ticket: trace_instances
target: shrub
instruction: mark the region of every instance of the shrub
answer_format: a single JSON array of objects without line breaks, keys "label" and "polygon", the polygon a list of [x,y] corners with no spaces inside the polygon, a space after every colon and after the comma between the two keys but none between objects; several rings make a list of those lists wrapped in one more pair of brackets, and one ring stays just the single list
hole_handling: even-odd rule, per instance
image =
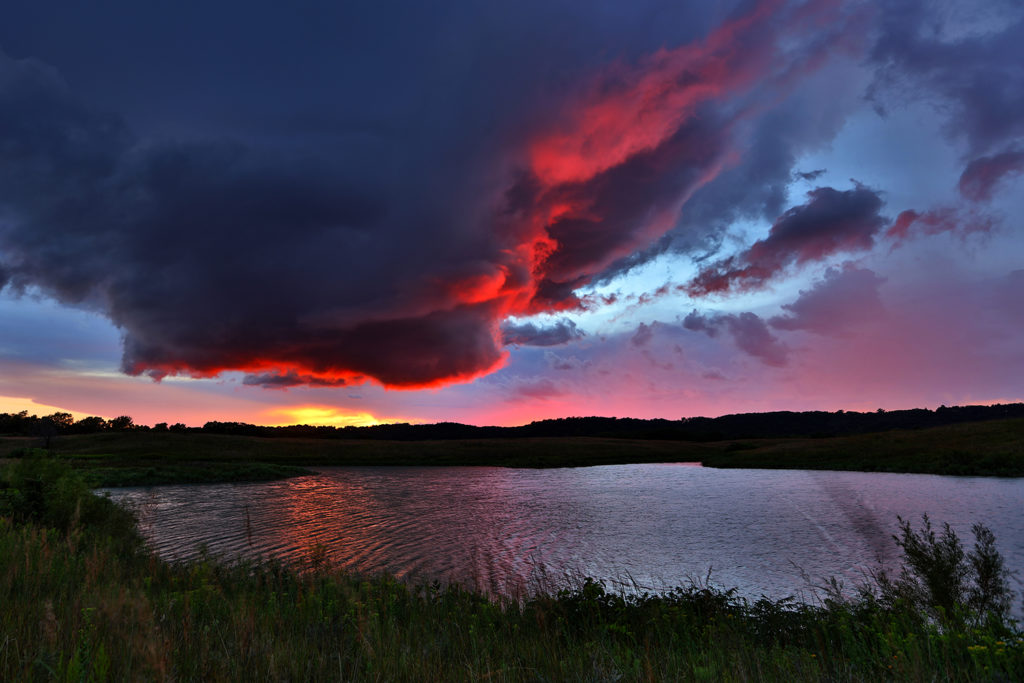
[{"label": "shrub", "polygon": [[0,515],[11,518],[15,523],[32,523],[66,532],[74,530],[110,537],[122,542],[124,550],[133,550],[142,548],[142,541],[132,514],[106,497],[95,495],[82,477],[63,461],[38,452],[31,452],[8,464],[0,474]]},{"label": "shrub", "polygon": [[915,530],[909,521],[899,518],[899,533],[893,537],[902,552],[904,563],[895,580],[882,570],[874,576],[882,603],[890,607],[904,605],[944,623],[965,620],[980,622],[993,619],[1002,623],[1008,615],[1014,594],[1009,585],[1009,574],[1002,556],[996,548],[994,535],[989,528],[979,523],[972,526],[975,542],[973,550],[966,553],[958,536],[946,522],[937,533],[927,515],[923,515],[921,529]]}]

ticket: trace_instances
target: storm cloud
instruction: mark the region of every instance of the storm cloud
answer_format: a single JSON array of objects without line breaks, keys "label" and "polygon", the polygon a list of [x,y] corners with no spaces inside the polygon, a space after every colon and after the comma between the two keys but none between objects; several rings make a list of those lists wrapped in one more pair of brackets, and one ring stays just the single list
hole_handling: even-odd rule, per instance
[{"label": "storm cloud", "polygon": [[760,288],[790,267],[818,261],[835,254],[869,250],[874,246],[876,234],[888,221],[879,213],[884,202],[877,192],[863,185],[842,192],[829,187],[820,187],[808,192],[809,201],[787,211],[775,221],[767,237],[756,242],[744,251],[703,268],[685,288],[690,295],[697,296]]},{"label": "storm cloud", "polygon": [[[990,44],[975,38],[937,43],[910,26],[924,10],[914,2],[882,13],[877,31],[867,4],[763,0],[727,7],[648,0],[590,8],[529,1],[512,5],[452,2],[440,11],[409,2],[397,8],[341,7],[286,13],[256,2],[241,21],[229,8],[140,9],[139,3],[120,2],[117,10],[132,29],[101,52],[90,36],[104,32],[103,17],[76,9],[57,17],[27,6],[0,59],[0,289],[44,296],[109,317],[123,335],[123,369],[130,374],[211,376],[238,370],[247,384],[269,387],[344,386],[368,381],[403,389],[469,381],[504,366],[511,346],[551,346],[577,340],[582,333],[567,320],[546,328],[507,319],[580,310],[600,299],[583,297],[581,287],[608,281],[668,251],[688,253],[705,266],[685,289],[694,296],[759,288],[794,266],[871,247],[884,224],[880,190],[818,187],[803,205],[784,211],[795,165],[803,153],[828,143],[861,96],[844,83],[871,54],[877,97],[901,74],[911,74],[946,98],[967,97],[980,85],[992,85],[983,102],[963,106],[951,120],[969,142],[975,170],[962,185],[966,197],[983,199],[1012,172],[991,165],[1021,125],[996,110],[1018,104],[1020,76],[1011,65],[988,77],[983,66],[1008,54],[1018,23]],[[785,363],[785,351],[760,319],[746,314],[705,323],[727,329],[739,347],[773,365]],[[769,236],[736,255],[721,255],[724,236],[737,220],[775,220]],[[938,225],[923,212],[908,217],[893,239]],[[70,36],[64,45],[42,40],[55,26]],[[971,78],[948,79],[955,67]]]},{"label": "storm cloud", "polygon": [[[433,249],[434,260],[419,257],[439,233],[425,229],[400,235],[384,215],[392,212],[372,188],[362,187],[352,170],[321,159],[311,160],[235,142],[142,143],[121,119],[96,113],[80,102],[53,71],[33,61],[2,58],[0,65],[0,217],[0,254],[14,290],[35,288],[59,300],[103,312],[124,331],[124,368],[128,373],[212,375],[226,369],[273,371],[278,377],[336,384],[372,377],[397,386],[428,384],[444,377],[469,377],[494,367],[502,360],[493,304],[465,299],[465,292],[496,272],[496,266],[457,257],[458,247]],[[418,224],[429,229],[432,218],[424,214]],[[378,266],[384,262],[392,266],[385,275]]]},{"label": "storm cloud", "polygon": [[[444,100],[445,89],[429,95],[406,121],[377,112],[377,105],[424,97],[417,77],[457,64],[411,33],[409,49],[429,57],[392,83],[393,92],[337,117],[325,136],[309,116],[280,118],[293,144],[279,144],[249,117],[237,135],[150,136],[121,116],[102,113],[41,60],[0,56],[0,268],[13,291],[33,291],[107,315],[124,333],[123,369],[130,374],[212,376],[228,370],[244,371],[248,384],[338,386],[372,379],[387,386],[412,388],[471,379],[500,367],[507,357],[504,344],[525,344],[529,335],[501,331],[506,316],[573,309],[582,305],[575,292],[619,260],[645,248],[676,226],[682,205],[731,163],[743,128],[755,124],[764,95],[784,93],[821,63],[831,46],[826,30],[801,41],[801,22],[830,19],[841,33],[845,16],[823,2],[796,8],[766,1],[735,12],[704,37],[677,35],[672,48],[655,32],[621,42],[621,59],[593,58],[623,16],[595,13],[585,40],[555,42],[530,55],[538,30],[510,27],[513,55],[471,42],[455,49],[481,50],[489,73],[462,72],[456,82],[476,88],[457,102]],[[124,100],[133,120],[155,125],[160,115],[137,101]],[[346,74],[352,97],[377,85]],[[481,26],[500,25],[498,10],[469,17]],[[526,76],[541,73],[556,52],[561,69],[538,80]],[[243,102],[256,96],[241,83],[228,87]],[[307,97],[316,78],[303,76],[293,84]],[[699,9],[687,9],[690,24],[710,26]],[[555,96],[550,84],[566,77],[575,85]],[[311,152],[308,141],[329,141],[329,154]],[[352,49],[383,50],[357,38]],[[555,20],[574,24],[578,17],[566,13]],[[562,338],[556,336],[533,335],[542,344]],[[540,9],[528,4],[520,21]],[[284,113],[279,102],[261,111]]]},{"label": "storm cloud", "polygon": [[998,1],[976,5],[969,3],[951,3],[937,13],[935,3],[924,0],[894,0],[879,6],[879,37],[872,49],[871,60],[877,67],[871,93],[881,108],[895,101],[906,101],[908,96],[940,101],[947,118],[947,135],[967,142],[972,157],[991,153],[1011,140],[1024,135],[1024,69],[1020,58],[1021,42],[1024,38],[1024,10],[1019,3]]},{"label": "storm cloud", "polygon": [[506,324],[501,327],[504,345],[529,346],[552,346],[563,345],[586,336],[584,332],[578,328],[575,322],[567,319],[562,319],[553,325],[545,327],[535,325],[534,323]]}]

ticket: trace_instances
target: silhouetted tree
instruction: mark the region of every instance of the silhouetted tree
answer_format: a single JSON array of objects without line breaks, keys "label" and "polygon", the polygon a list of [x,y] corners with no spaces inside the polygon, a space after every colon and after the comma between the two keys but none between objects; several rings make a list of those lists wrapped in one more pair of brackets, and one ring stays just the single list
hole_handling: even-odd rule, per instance
[{"label": "silhouetted tree", "polygon": [[54,424],[57,430],[62,433],[69,431],[74,423],[73,417],[70,413],[64,412],[56,412],[53,414],[41,419],[50,419]]},{"label": "silhouetted tree", "polygon": [[108,426],[107,422],[104,418],[93,416],[82,418],[74,424],[74,431],[78,433],[94,433],[106,430]]},{"label": "silhouetted tree", "polygon": [[114,431],[127,431],[134,428],[133,418],[127,415],[123,415],[115,418],[109,422],[109,428]]}]

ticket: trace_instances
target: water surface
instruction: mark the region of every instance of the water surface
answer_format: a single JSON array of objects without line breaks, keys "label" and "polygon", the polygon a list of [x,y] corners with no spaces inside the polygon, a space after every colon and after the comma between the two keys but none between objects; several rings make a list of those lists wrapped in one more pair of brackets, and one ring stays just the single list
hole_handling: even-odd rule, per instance
[{"label": "water surface", "polygon": [[569,574],[632,582],[658,590],[711,574],[712,582],[752,597],[808,594],[808,585],[834,575],[849,584],[863,579],[866,570],[898,560],[898,550],[892,540],[899,514],[917,523],[925,512],[936,522],[949,522],[965,541],[971,541],[970,525],[977,520],[990,526],[1010,567],[1024,574],[1024,479],[971,478],[899,474],[776,470],[730,470],[666,464],[645,464],[556,469],[520,469],[481,467],[327,467],[314,475],[267,483],[168,486],[111,490],[112,497],[127,500],[139,510],[143,531],[157,552],[168,559],[192,559],[204,547],[210,554],[228,558],[265,556],[303,563],[317,554],[339,567],[367,573],[386,571],[414,581],[457,581],[495,592],[514,593],[529,589],[536,581],[555,585]]}]

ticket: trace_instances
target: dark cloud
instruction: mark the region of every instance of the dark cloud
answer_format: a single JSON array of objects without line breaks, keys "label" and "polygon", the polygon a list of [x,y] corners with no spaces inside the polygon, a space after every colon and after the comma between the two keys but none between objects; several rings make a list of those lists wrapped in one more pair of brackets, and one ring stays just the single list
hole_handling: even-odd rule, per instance
[{"label": "dark cloud", "polygon": [[958,187],[961,195],[974,202],[986,201],[990,199],[997,185],[1006,178],[1024,173],[1024,151],[1008,150],[998,154],[976,158],[969,163],[960,177]]},{"label": "dark cloud", "polygon": [[[102,104],[124,109],[124,118],[103,113],[75,94],[55,70],[36,60],[0,57],[0,268],[14,290],[35,289],[61,302],[102,312],[124,333],[124,368],[128,373],[212,375],[238,369],[260,385],[280,386],[298,382],[338,385],[372,379],[388,386],[416,387],[469,379],[500,367],[506,356],[499,324],[507,317],[587,306],[574,291],[677,226],[681,207],[724,171],[755,174],[764,158],[777,170],[790,164],[794,146],[770,147],[787,117],[762,125],[765,98],[781,98],[832,53],[849,15],[822,2],[803,6],[744,5],[716,27],[717,10],[649,0],[625,10],[613,5],[584,12],[543,2],[451,8],[446,14],[410,4],[399,23],[391,10],[342,8],[298,21],[269,6],[253,8],[243,26],[235,13],[216,7],[195,21],[190,8],[145,10],[129,2],[115,15],[132,26],[122,42],[108,40],[111,15],[75,12],[54,17],[28,7],[9,9],[21,32],[0,34],[22,56],[39,46]],[[782,183],[766,182],[750,206],[779,206]],[[752,167],[730,163],[760,124]],[[737,198],[720,184],[708,203],[723,207]],[[64,31],[67,42],[46,43],[47,31]],[[810,19],[829,27],[811,34],[801,31]],[[719,224],[697,240],[714,245]]]},{"label": "dark cloud", "polygon": [[878,38],[871,55],[873,64],[877,67],[873,96],[883,108],[891,100],[905,101],[908,96],[938,98],[947,116],[947,131],[950,136],[967,140],[972,157],[990,153],[1024,134],[1024,67],[1024,15],[1019,4],[1010,2],[970,3],[950,3],[944,16],[935,12],[935,4],[926,0],[896,0],[880,5]]},{"label": "dark cloud", "polygon": [[795,302],[781,306],[787,311],[786,315],[771,318],[768,323],[776,329],[791,330],[805,330],[821,334],[842,336],[848,334],[851,328],[861,323],[884,319],[885,311],[878,293],[878,288],[885,280],[870,270],[848,266],[841,269],[833,268],[826,271],[824,278],[810,290],[802,291]]},{"label": "dark cloud", "polygon": [[683,327],[688,330],[696,332],[702,332],[706,334],[710,337],[716,337],[720,328],[717,317],[710,317],[699,314],[694,310],[683,319]]},{"label": "dark cloud", "polygon": [[[845,117],[859,102],[840,77],[832,80],[815,80],[790,94],[768,112],[760,112],[758,117],[750,121],[741,121],[731,127],[732,144],[743,152],[728,159],[714,176],[707,178],[690,192],[671,230],[648,246],[614,262],[597,279],[605,284],[665,253],[682,254],[699,263],[711,258],[721,247],[728,231],[737,221],[774,221],[784,209],[787,199],[787,187],[794,178],[793,167],[801,155],[818,148],[831,140],[844,123]],[[834,27],[844,26],[847,35],[854,35],[857,30],[838,20]],[[813,63],[818,57],[809,53],[805,59]],[[770,97],[780,98],[783,94],[775,91]],[[843,51],[838,50],[833,54],[841,56]]]},{"label": "dark cloud", "polygon": [[[837,40],[859,33],[855,13],[816,1],[800,7],[760,3],[727,21],[701,43],[655,53],[630,65],[614,65],[587,83],[580,96],[561,107],[554,127],[530,141],[530,167],[508,195],[508,215],[518,230],[533,229],[536,259],[532,269],[541,277],[534,305],[539,309],[578,307],[573,291],[595,281],[604,282],[666,251],[715,251],[727,226],[736,218],[778,213],[784,202],[791,165],[798,154],[827,139],[842,122],[842,107],[787,98],[800,82],[856,40]],[[787,104],[783,111],[765,111],[764,99]],[[800,33],[805,21],[817,21],[820,31]]]},{"label": "dark cloud", "polygon": [[806,181],[814,181],[827,172],[827,169],[817,169],[812,171],[806,172],[795,171],[793,174],[795,178]]},{"label": "dark cloud", "polygon": [[[1024,41],[1024,13],[1009,4],[964,5],[961,15],[937,12],[933,4],[914,0],[897,0],[881,9],[869,63],[875,77],[870,93],[879,105],[891,100],[902,102],[909,96],[939,101],[947,116],[947,134],[967,140],[974,155],[1001,149],[1024,134],[1024,124],[1017,112],[1024,110],[1024,71],[1020,46]],[[684,232],[689,240],[672,240],[673,232],[656,245],[659,253],[677,248],[700,255],[700,246],[715,248],[714,235],[722,235],[722,225],[706,229],[722,218],[726,224],[740,218],[760,218],[783,197],[787,179],[816,180],[825,170],[793,171],[794,158],[817,143],[831,138],[849,110],[839,105],[849,91],[811,101],[801,100],[798,95],[759,120],[759,130],[750,139],[755,143],[736,170],[746,167],[752,171],[747,178],[733,178],[732,191],[743,196],[729,198],[729,188],[716,188],[717,182],[726,180],[726,172],[698,191],[685,208],[707,231],[692,226]],[[859,211],[861,223],[845,222],[848,233],[828,223],[829,216],[814,217],[808,209],[839,208],[838,196],[816,198],[796,210],[816,220],[823,238],[829,233],[838,239],[831,247],[820,243],[813,255],[801,250],[806,245],[770,237],[741,255],[706,266],[686,288],[692,296],[761,287],[785,268],[832,253],[870,249],[884,220],[879,214],[882,193],[862,188],[845,193],[852,220]],[[948,231],[967,232],[987,230],[993,221],[982,215],[946,207],[904,214],[887,236],[900,244],[910,231],[922,235]],[[1019,171],[1021,162],[1012,150],[978,158],[965,170],[960,191],[969,198],[987,199],[997,182]],[[826,103],[835,110],[831,116],[808,117],[808,112]],[[701,193],[720,193],[721,201],[708,197],[705,205]],[[637,259],[622,263],[623,268],[635,267]]]},{"label": "dark cloud", "polygon": [[647,345],[653,337],[653,333],[654,325],[648,325],[644,323],[640,323],[637,328],[630,341],[633,346],[641,347]]},{"label": "dark cloud", "polygon": [[334,380],[328,380],[312,375],[303,375],[292,370],[284,373],[269,373],[248,374],[243,379],[243,384],[251,386],[259,386],[265,388],[286,388],[298,386],[337,387],[347,385],[348,381],[344,379]]},{"label": "dark cloud", "polygon": [[552,326],[540,327],[532,323],[524,323],[515,325],[507,323],[501,327],[502,337],[504,345],[527,346],[551,346],[562,345],[574,340],[582,338],[585,334],[572,320],[562,319]]},{"label": "dark cloud", "polygon": [[693,311],[683,319],[683,327],[689,330],[706,334],[713,338],[723,329],[727,331],[739,349],[770,366],[781,367],[787,365],[789,349],[771,333],[763,319],[753,313],[704,315]]},{"label": "dark cloud", "polygon": [[489,245],[458,243],[437,229],[445,223],[425,209],[412,229],[381,200],[381,193],[362,185],[355,168],[235,142],[140,143],[119,118],[98,114],[79,102],[53,71],[31,60],[0,59],[0,259],[15,290],[35,287],[58,300],[104,312],[124,333],[124,368],[128,373],[212,375],[227,369],[261,369],[253,374],[275,386],[298,378],[319,385],[337,385],[370,377],[393,386],[422,386],[443,379],[467,379],[500,365],[503,355],[494,325],[497,306],[475,300],[475,286],[501,274],[495,263],[488,264]]},{"label": "dark cloud", "polygon": [[705,268],[684,288],[692,297],[762,287],[790,266],[818,261],[838,253],[868,250],[873,246],[876,233],[888,221],[879,214],[883,201],[875,190],[859,185],[852,190],[841,191],[828,187],[820,187],[808,192],[809,201],[787,211],[775,221],[767,237],[755,243],[745,251],[717,262]]}]

